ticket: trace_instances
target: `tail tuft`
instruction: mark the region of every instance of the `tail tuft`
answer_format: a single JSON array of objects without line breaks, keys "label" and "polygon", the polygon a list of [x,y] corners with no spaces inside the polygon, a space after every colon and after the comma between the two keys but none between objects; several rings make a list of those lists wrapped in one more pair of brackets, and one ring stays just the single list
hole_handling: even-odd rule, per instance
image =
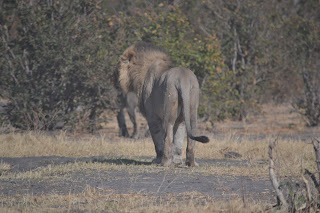
[{"label": "tail tuft", "polygon": [[208,137],[206,136],[191,136],[190,138],[199,142],[204,143],[208,143],[210,141]]}]

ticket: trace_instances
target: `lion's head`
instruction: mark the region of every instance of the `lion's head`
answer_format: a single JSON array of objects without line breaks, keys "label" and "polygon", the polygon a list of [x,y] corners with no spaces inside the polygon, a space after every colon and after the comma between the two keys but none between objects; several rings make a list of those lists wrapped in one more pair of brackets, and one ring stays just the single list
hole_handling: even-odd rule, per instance
[{"label": "lion's head", "polygon": [[121,89],[124,93],[133,92],[137,94],[137,95],[141,94],[142,87],[148,70],[152,63],[157,60],[162,60],[166,66],[163,67],[163,70],[167,70],[172,64],[172,63],[168,55],[160,48],[151,45],[151,44],[141,42],[128,47],[120,57],[119,62],[118,74],[118,78]]}]

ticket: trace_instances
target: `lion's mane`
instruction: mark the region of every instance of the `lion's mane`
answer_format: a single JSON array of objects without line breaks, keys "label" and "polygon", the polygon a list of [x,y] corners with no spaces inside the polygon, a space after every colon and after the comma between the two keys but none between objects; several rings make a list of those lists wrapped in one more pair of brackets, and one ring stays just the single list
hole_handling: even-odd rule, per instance
[{"label": "lion's mane", "polygon": [[167,70],[172,67],[172,62],[169,56],[160,48],[147,43],[140,42],[131,46],[124,51],[120,58],[119,79],[120,87],[124,93],[132,92],[136,93],[139,99],[140,99],[141,94],[148,70],[153,63],[157,60],[162,62],[158,70],[159,74]]}]

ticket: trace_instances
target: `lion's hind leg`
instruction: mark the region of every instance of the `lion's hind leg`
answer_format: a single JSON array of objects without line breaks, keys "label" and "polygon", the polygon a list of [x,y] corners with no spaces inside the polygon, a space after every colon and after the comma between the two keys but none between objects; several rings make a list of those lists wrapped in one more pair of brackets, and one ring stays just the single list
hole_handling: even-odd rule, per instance
[{"label": "lion's hind leg", "polygon": [[162,127],[161,120],[152,116],[153,117],[149,117],[148,122],[149,129],[152,139],[154,143],[156,154],[156,158],[151,162],[155,164],[159,164],[161,163],[163,158],[164,144],[163,145],[164,137],[164,132]]},{"label": "lion's hind leg", "polygon": [[[191,133],[192,135],[196,135],[197,133],[197,123],[198,95],[198,91],[194,90],[191,90],[190,93],[190,117]],[[198,165],[195,161],[195,143],[196,141],[188,137],[187,140],[186,159],[186,165],[192,167],[198,166]]]},{"label": "lion's hind leg", "polygon": [[169,166],[172,164],[173,160],[173,154],[172,149],[174,141],[174,135],[176,135],[176,130],[175,132],[174,126],[176,128],[175,124],[176,124],[180,123],[182,119],[178,119],[180,118],[179,113],[179,107],[178,92],[175,87],[174,84],[170,84],[170,82],[169,82],[166,88],[164,104],[163,117],[163,127],[165,132],[164,145],[164,155],[162,160],[161,165],[165,166]]},{"label": "lion's hind leg", "polygon": [[199,165],[195,162],[195,141],[189,138],[187,138],[188,143],[187,141],[186,156],[186,165],[190,167],[194,167]]},{"label": "lion's hind leg", "polygon": [[163,158],[161,164],[163,166],[170,166],[172,163],[172,151],[173,133],[173,125],[168,123],[165,136],[164,145],[164,153]]},{"label": "lion's hind leg", "polygon": [[185,136],[186,128],[184,122],[180,121],[181,122],[176,122],[176,124],[174,126],[174,134],[172,151],[173,161],[174,164],[181,164],[183,163],[182,154],[182,150]]}]

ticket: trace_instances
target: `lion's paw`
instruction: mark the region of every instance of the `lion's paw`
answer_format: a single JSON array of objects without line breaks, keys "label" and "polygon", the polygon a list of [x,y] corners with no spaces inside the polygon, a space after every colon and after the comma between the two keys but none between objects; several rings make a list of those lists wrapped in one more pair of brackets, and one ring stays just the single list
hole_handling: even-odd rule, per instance
[{"label": "lion's paw", "polygon": [[161,164],[161,165],[165,167],[170,167],[168,166],[172,165],[172,159],[170,158],[163,158]]},{"label": "lion's paw", "polygon": [[152,160],[152,164],[160,164],[162,160],[161,158],[156,158]]},{"label": "lion's paw", "polygon": [[195,160],[194,162],[186,161],[186,165],[189,167],[199,167],[199,165]]},{"label": "lion's paw", "polygon": [[177,155],[173,157],[173,161],[172,161],[175,165],[179,165],[183,164],[183,161],[182,156],[178,155]]}]

